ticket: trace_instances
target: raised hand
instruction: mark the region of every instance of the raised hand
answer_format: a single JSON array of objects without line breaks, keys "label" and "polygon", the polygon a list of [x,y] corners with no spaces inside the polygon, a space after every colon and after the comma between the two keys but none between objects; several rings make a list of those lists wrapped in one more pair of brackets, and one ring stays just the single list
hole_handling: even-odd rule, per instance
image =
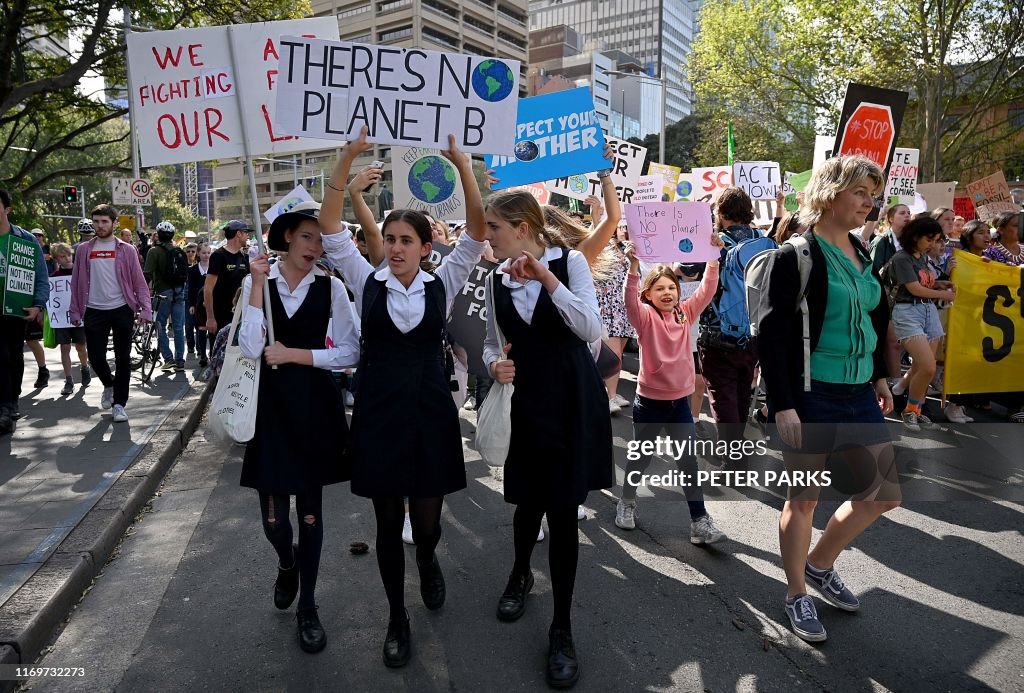
[{"label": "raised hand", "polygon": [[348,185],[349,192],[354,194],[361,193],[369,187],[380,181],[383,173],[383,169],[370,165],[361,170],[351,181]]}]

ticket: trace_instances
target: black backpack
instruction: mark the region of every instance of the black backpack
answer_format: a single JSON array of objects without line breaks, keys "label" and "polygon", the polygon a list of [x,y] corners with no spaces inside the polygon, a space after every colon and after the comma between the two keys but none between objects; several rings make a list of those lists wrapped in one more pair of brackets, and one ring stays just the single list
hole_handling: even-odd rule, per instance
[{"label": "black backpack", "polygon": [[165,281],[171,288],[177,288],[185,285],[187,281],[189,266],[187,257],[182,249],[174,246],[162,246],[166,252]]}]

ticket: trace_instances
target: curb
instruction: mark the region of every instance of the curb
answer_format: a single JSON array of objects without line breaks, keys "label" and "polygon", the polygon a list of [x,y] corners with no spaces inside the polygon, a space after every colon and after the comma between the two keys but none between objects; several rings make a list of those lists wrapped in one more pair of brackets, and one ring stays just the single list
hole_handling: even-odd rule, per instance
[{"label": "curb", "polygon": [[[36,660],[57,628],[64,620],[106,562],[137,514],[149,501],[175,460],[197,428],[213,390],[213,380],[200,389],[193,388],[180,400],[134,461],[120,476],[38,570],[0,609],[0,664],[30,664]],[[11,691],[18,682],[0,680],[0,693]]]}]

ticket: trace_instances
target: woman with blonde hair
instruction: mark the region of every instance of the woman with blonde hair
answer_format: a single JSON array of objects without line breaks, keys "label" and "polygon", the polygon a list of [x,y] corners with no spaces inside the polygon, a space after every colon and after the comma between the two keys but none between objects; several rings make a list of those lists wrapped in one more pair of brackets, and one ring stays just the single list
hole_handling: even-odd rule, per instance
[{"label": "woman with blonde hair", "polygon": [[892,447],[883,415],[892,410],[892,397],[887,385],[884,358],[889,312],[880,278],[868,255],[852,231],[863,225],[885,180],[878,166],[862,156],[839,156],[816,168],[806,189],[800,216],[810,227],[804,235],[812,262],[806,293],[809,314],[810,354],[805,356],[803,325],[798,305],[801,284],[795,245],[783,244],[777,251],[768,286],[769,311],[760,321],[758,347],[768,397],[769,417],[781,441],[787,471],[822,471],[830,455],[839,450],[860,490],[834,513],[814,549],[809,551],[819,487],[791,487],[780,518],[780,548],[787,581],[785,608],[795,634],[811,643],[826,640],[826,631],[805,588],[810,581],[827,602],[845,611],[856,611],[861,604],[836,572],[835,562],[845,547],[885,512],[899,506],[900,496]]}]

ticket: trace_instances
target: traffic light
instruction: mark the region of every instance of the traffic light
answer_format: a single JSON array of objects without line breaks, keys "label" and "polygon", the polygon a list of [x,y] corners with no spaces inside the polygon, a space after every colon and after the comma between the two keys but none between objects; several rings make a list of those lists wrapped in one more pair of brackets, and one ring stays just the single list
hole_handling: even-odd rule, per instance
[{"label": "traffic light", "polygon": [[79,200],[79,192],[77,186],[64,186],[63,188],[64,198],[65,202],[72,203],[77,203]]}]

